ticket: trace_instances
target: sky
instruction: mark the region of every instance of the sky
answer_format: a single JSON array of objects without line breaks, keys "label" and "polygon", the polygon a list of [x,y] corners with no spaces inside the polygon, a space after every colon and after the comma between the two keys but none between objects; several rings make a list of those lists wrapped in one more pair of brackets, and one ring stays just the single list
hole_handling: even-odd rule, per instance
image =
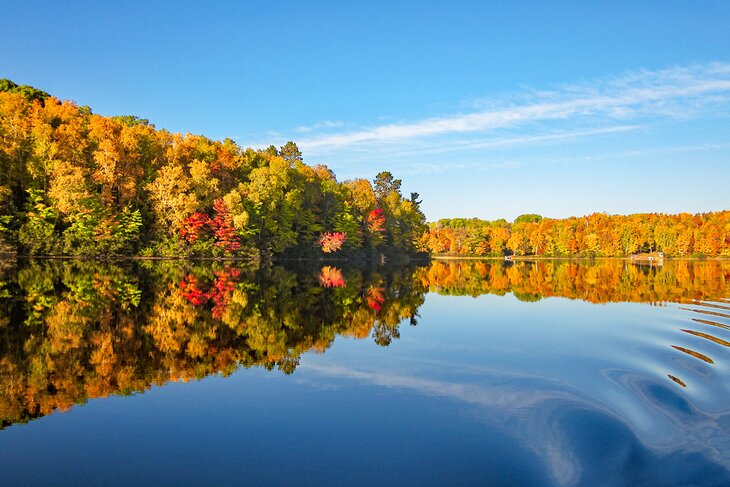
[{"label": "sky", "polygon": [[231,138],[245,148],[297,142],[307,163],[329,165],[341,180],[373,176],[386,169],[402,180],[404,193],[419,192],[426,218],[470,217],[511,219],[528,212],[556,218],[602,212],[611,214],[701,212],[730,208],[730,1],[647,1],[495,2],[471,1],[267,2],[134,1],[122,2],[0,1],[0,25],[5,42],[0,52],[0,76],[37,87],[63,99],[71,99],[103,115],[134,114],[170,131],[202,134],[215,139]]}]

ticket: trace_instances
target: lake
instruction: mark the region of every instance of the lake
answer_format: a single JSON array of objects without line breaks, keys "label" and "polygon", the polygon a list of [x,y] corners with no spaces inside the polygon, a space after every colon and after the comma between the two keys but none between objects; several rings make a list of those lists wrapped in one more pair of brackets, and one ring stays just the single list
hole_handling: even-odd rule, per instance
[{"label": "lake", "polygon": [[3,484],[308,485],[729,485],[730,476],[730,261],[666,261],[662,267],[638,266],[621,260],[512,262],[467,260],[366,268],[332,263],[314,266],[278,265],[264,271],[232,262],[158,262],[22,261],[0,263],[0,452]]}]

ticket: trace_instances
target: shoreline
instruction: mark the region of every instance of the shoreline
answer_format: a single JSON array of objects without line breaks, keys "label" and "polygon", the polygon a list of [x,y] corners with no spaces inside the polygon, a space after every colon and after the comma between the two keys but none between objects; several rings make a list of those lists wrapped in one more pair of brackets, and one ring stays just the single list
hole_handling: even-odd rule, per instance
[{"label": "shoreline", "polygon": [[[316,258],[292,257],[273,258],[267,261],[255,258],[245,257],[201,257],[145,256],[84,256],[62,255],[30,255],[0,254],[0,262],[8,262],[18,260],[74,260],[106,262],[111,261],[199,261],[222,262],[241,262],[259,264],[267,262],[271,263],[296,262],[320,262],[325,263],[329,262],[350,263],[379,262],[381,259],[370,259],[339,257]],[[433,258],[429,256],[392,256],[384,262],[428,262]]]},{"label": "shoreline", "polygon": [[[84,256],[62,255],[30,255],[0,254],[0,261],[27,260],[69,260],[106,261],[196,261],[261,263],[261,260],[247,257],[197,257],[149,256]],[[398,262],[405,261],[420,262],[427,262],[431,260],[470,260],[491,261],[548,261],[552,260],[569,261],[620,260],[631,261],[630,257],[612,257],[556,256],[513,256],[508,260],[501,256],[473,256],[432,255],[426,256],[390,258],[385,261]],[[282,262],[343,262],[343,263],[368,261],[368,259],[351,259],[346,257],[306,258],[281,257],[271,259],[271,263]],[[730,256],[710,256],[708,257],[665,257],[664,261],[730,261]]]},{"label": "shoreline", "polygon": [[[537,261],[541,260],[582,261],[605,260],[612,260],[631,261],[630,257],[604,257],[562,256],[558,257],[552,256],[512,256],[508,261],[504,257],[484,256],[460,256],[438,255],[432,255],[430,259],[437,260],[494,260],[511,262],[518,261]],[[730,261],[730,257],[722,256],[713,256],[709,257],[665,257],[663,261]]]}]

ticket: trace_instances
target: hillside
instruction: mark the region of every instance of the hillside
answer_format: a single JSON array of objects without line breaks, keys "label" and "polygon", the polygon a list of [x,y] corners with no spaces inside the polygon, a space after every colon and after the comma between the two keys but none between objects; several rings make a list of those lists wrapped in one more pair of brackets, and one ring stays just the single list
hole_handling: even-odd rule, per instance
[{"label": "hillside", "polygon": [[362,179],[340,182],[326,165],[306,165],[295,142],[262,150],[243,148],[230,139],[218,141],[199,135],[171,133],[135,116],[101,116],[71,101],[61,101],[35,88],[0,79],[0,252],[34,255],[67,255],[90,256],[108,255],[269,257],[276,256],[311,257],[334,253],[365,256],[386,253],[414,253],[425,228],[417,193],[405,199],[400,190],[401,181],[385,170],[372,182]]}]

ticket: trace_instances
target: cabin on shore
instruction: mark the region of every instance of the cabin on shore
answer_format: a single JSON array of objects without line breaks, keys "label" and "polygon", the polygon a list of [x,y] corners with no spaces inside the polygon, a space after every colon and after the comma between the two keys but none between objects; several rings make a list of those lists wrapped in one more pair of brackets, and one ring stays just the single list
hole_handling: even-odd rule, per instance
[{"label": "cabin on shore", "polygon": [[656,264],[660,265],[663,264],[664,255],[663,252],[653,252],[649,253],[641,253],[632,255],[628,258],[635,263],[648,264]]}]

